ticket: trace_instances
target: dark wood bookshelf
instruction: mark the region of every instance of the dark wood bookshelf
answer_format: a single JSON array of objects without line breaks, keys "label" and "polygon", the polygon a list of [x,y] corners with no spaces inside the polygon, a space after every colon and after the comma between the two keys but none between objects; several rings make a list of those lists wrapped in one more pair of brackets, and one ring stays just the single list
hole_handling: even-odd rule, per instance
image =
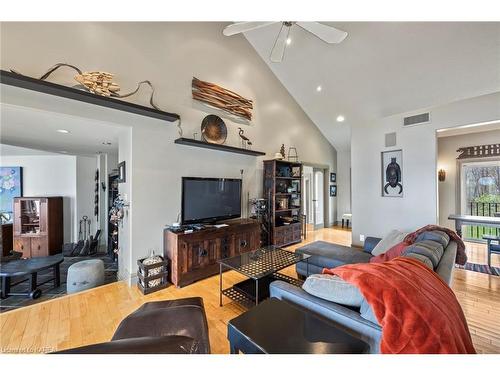
[{"label": "dark wood bookshelf", "polygon": [[[266,160],[264,163],[264,194],[268,201],[269,213],[269,220],[268,225],[270,236],[270,244],[277,246],[287,246],[302,241],[303,230],[302,215],[302,190],[302,164],[297,162],[291,162],[283,160]],[[293,185],[294,181],[299,181],[297,192],[283,192],[282,185],[278,192],[276,186],[286,184],[287,189]],[[287,199],[287,208],[278,208],[277,199]],[[300,206],[291,206],[293,198],[300,200]],[[289,220],[286,216],[296,217],[296,219],[288,224],[284,222]],[[298,176],[287,176],[287,174],[294,175],[298,172]]]},{"label": "dark wood bookshelf", "polygon": [[209,149],[240,154],[255,156],[263,156],[267,153],[263,152],[231,146],[210,143],[202,141],[192,139],[188,138],[179,138],[174,141],[174,143],[189,146]]},{"label": "dark wood bookshelf", "polygon": [[82,90],[26,76],[4,70],[0,70],[0,83],[25,89],[47,94],[87,103],[104,107],[162,120],[169,122],[175,122],[181,118],[178,114],[166,112],[137,104],[128,102],[120,99],[98,95]]}]

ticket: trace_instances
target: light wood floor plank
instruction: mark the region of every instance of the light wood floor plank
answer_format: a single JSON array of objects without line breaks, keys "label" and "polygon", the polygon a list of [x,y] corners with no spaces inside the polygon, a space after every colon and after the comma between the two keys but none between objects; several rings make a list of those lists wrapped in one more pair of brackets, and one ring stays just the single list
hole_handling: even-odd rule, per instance
[{"label": "light wood floor plank", "polygon": [[[135,286],[130,287],[124,282],[110,284],[84,292],[47,301],[23,308],[0,314],[0,351],[5,352],[34,350],[34,352],[60,350],[109,340],[122,319],[146,302],[160,300],[199,296],[203,297],[208,319],[210,340],[213,353],[228,353],[229,349],[227,339],[227,322],[244,311],[239,305],[224,297],[224,307],[219,307],[219,285],[218,276],[214,276],[183,288],[170,287],[144,297]],[[453,288],[466,316],[476,349],[480,353],[500,353],[500,330],[498,320],[500,312],[500,277],[456,269],[454,273]],[[351,231],[334,228],[309,232],[307,241],[290,249],[318,240],[322,240],[350,246]],[[466,244],[470,260],[477,263],[486,263],[485,246],[480,244]],[[228,286],[243,279],[241,275],[231,271],[224,274],[224,285]],[[283,271],[291,276],[295,275],[294,266]],[[494,262],[496,266],[500,263],[500,257],[495,257]]]}]

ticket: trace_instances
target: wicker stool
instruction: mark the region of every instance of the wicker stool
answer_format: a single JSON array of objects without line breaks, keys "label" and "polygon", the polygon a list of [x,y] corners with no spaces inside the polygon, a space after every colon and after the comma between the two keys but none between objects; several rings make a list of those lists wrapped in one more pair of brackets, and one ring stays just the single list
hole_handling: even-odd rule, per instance
[{"label": "wicker stool", "polygon": [[78,262],[72,265],[68,268],[67,279],[67,293],[70,294],[93,288],[104,284],[104,261],[97,259],[91,259]]}]

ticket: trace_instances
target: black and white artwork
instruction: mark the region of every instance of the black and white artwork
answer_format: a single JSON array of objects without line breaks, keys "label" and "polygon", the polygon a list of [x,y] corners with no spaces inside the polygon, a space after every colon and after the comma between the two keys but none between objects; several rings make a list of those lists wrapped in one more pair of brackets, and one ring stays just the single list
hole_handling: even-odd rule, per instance
[{"label": "black and white artwork", "polygon": [[396,150],[392,151],[381,152],[382,172],[382,197],[403,197],[403,186],[402,171],[403,167],[402,160],[402,150]]},{"label": "black and white artwork", "polygon": [[335,185],[330,185],[330,197],[336,197],[337,195],[337,186]]},{"label": "black and white artwork", "polygon": [[118,177],[116,181],[119,183],[123,183],[126,182],[126,166],[125,161],[118,163]]}]

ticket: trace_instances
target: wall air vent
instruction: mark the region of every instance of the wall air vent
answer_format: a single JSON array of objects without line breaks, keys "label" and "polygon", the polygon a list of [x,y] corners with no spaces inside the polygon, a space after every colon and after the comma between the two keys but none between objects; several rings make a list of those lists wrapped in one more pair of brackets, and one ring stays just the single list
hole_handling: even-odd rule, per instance
[{"label": "wall air vent", "polygon": [[428,123],[430,122],[430,113],[424,113],[415,115],[412,116],[404,117],[404,126],[410,126],[419,124]]}]

